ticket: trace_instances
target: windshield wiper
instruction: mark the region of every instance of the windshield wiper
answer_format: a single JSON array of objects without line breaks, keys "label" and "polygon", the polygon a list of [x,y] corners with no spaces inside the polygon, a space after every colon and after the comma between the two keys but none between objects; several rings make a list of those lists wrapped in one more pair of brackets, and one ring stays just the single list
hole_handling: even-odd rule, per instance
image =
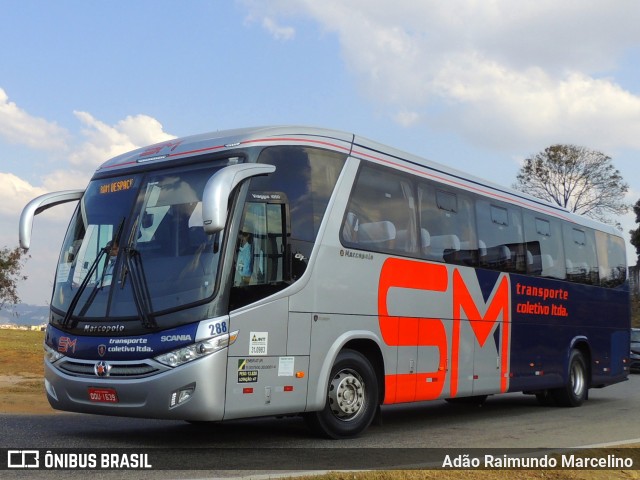
[{"label": "windshield wiper", "polygon": [[125,218],[123,217],[114,236],[100,251],[92,263],[78,289],[72,299],[61,323],[61,326],[73,328],[77,322],[69,322],[78,303],[101,259],[106,256],[101,278],[96,284],[93,291],[82,310],[80,315],[84,315],[95,298],[99,286],[101,286],[104,279],[105,273],[107,266],[109,255],[113,247],[118,245],[124,224]]},{"label": "windshield wiper", "polygon": [[125,284],[127,273],[131,275],[131,281],[134,303],[145,328],[155,328],[157,326],[153,312],[153,308],[140,252],[133,246],[135,243],[135,236],[139,219],[138,217],[132,228],[127,245],[124,250],[125,258],[125,264],[122,271],[120,284],[123,289]]},{"label": "windshield wiper", "polygon": [[[131,277],[131,283],[135,305],[140,317],[141,317],[143,326],[147,328],[155,328],[157,325],[154,318],[150,295],[142,261],[140,252],[132,247],[126,247],[125,254],[126,268]],[[124,278],[122,284],[124,287]]]}]

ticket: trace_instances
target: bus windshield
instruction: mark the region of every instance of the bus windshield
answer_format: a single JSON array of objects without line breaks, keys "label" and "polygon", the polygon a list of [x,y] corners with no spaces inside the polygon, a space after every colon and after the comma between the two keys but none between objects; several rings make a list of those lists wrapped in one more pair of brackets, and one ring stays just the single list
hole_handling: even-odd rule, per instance
[{"label": "bus windshield", "polygon": [[187,169],[158,171],[92,181],[77,208],[66,236],[58,265],[52,307],[66,314],[65,320],[100,320],[133,317],[138,318],[148,327],[152,327],[155,314],[192,305],[213,296],[219,256],[218,242],[221,234],[208,235],[203,231],[202,208],[202,195],[206,182],[220,166],[218,162],[215,167],[194,167]]}]

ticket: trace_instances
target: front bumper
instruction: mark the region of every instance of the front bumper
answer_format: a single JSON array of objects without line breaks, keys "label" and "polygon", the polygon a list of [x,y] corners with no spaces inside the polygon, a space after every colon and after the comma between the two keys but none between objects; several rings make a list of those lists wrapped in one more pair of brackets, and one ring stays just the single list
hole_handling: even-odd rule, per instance
[{"label": "front bumper", "polygon": [[[54,409],[73,412],[132,417],[185,420],[194,421],[219,421],[224,417],[225,403],[225,392],[228,348],[225,348],[212,354],[175,368],[170,369],[164,368],[158,373],[136,378],[104,378],[83,374],[76,375],[63,371],[48,361],[45,361],[45,385],[49,402]],[[114,389],[118,399],[118,403],[107,403],[90,401],[89,388],[105,388]],[[192,396],[182,403],[171,407],[173,394],[191,386],[195,387]]]}]

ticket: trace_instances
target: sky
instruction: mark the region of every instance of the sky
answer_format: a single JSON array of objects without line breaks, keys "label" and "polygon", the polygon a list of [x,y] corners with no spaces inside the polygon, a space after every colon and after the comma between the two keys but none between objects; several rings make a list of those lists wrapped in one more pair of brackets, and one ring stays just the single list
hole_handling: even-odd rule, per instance
[{"label": "sky", "polygon": [[[247,126],[298,124],[345,130],[511,187],[523,160],[555,143],[575,144],[606,153],[630,187],[626,200],[630,205],[640,199],[640,176],[637,165],[640,147],[640,3],[635,0],[446,0],[271,0],[191,0],[187,2],[144,0],[111,2],[11,0],[0,5],[0,247],[18,246],[18,219],[26,202],[49,191],[84,188],[97,166],[119,153],[174,137]],[[19,283],[18,293],[25,304],[47,305],[50,299],[58,253],[73,207],[66,206],[46,211],[35,218],[30,257],[23,269],[29,280]],[[626,238],[629,229],[637,227],[632,213],[620,218]],[[635,250],[629,245],[628,262],[635,264]]]}]

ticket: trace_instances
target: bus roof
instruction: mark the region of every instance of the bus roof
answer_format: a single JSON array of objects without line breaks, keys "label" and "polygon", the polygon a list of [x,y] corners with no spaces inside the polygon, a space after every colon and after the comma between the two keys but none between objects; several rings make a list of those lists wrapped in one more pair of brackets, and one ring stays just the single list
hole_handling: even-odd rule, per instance
[{"label": "bus roof", "polygon": [[247,128],[213,132],[173,139],[131,151],[112,158],[99,167],[99,172],[154,162],[162,162],[190,156],[219,152],[236,148],[242,146],[248,146],[256,144],[273,145],[281,145],[295,143],[304,143],[315,144],[328,148],[345,150],[349,152],[354,135],[338,131],[306,127],[292,126],[275,126],[271,127],[263,127]]},{"label": "bus roof", "polygon": [[232,150],[244,146],[289,145],[293,144],[314,146],[343,152],[357,158],[386,165],[443,183],[502,201],[512,203],[575,223],[620,236],[620,232],[614,227],[570,212],[564,208],[521,192],[491,182],[442,164],[437,163],[347,132],[320,128],[299,126],[267,126],[219,131],[173,139],[131,151],[112,158],[101,165],[96,172],[102,174],[124,168],[167,162],[193,156]]}]

